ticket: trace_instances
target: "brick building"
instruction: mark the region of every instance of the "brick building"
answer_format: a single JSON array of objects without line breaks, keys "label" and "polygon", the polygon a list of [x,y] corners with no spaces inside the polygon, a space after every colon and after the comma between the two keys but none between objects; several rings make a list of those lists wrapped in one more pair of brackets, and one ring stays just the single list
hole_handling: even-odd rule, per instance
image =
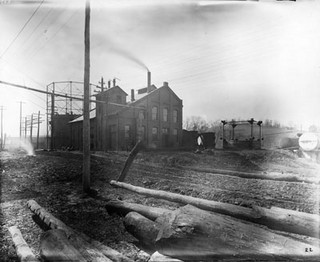
[{"label": "brick building", "polygon": [[[119,86],[114,86],[103,91],[96,95],[96,100],[108,102],[106,103],[96,103],[96,109],[91,111],[90,115],[91,135],[91,150],[128,150],[132,148],[139,139],[144,141],[146,146],[152,148],[176,148],[182,145],[182,101],[172,90],[166,81],[161,88],[157,88],[148,81],[148,87],[138,90],[136,99],[134,90],[131,90],[131,101],[127,103],[127,98],[128,94],[122,90]],[[82,149],[82,123],[83,117],[79,117],[69,123],[71,128],[71,141],[74,149]]]}]

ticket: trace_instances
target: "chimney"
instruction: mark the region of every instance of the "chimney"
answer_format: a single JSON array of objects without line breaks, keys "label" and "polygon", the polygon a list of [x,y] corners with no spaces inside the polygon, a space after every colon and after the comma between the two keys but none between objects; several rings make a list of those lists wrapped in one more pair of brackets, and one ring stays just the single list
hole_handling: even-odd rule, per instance
[{"label": "chimney", "polygon": [[168,82],[163,82],[163,86],[168,87]]},{"label": "chimney", "polygon": [[151,73],[149,70],[147,73],[147,84],[148,94],[150,92],[151,82]]},{"label": "chimney", "polygon": [[131,89],[131,102],[134,102],[135,100],[135,94],[134,89]]},{"label": "chimney", "polygon": [[111,80],[109,80],[108,83],[108,89],[112,88],[111,87]]},{"label": "chimney", "polygon": [[116,85],[116,79],[114,77],[113,82],[113,87],[117,86]]}]

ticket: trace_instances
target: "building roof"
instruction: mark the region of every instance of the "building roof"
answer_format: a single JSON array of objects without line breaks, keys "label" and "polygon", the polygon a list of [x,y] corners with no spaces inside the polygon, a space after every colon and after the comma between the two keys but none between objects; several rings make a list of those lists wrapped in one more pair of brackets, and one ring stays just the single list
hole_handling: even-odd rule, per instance
[{"label": "building roof", "polygon": [[[160,92],[160,90],[166,88],[175,96],[177,100],[181,100],[173,91],[168,85],[163,85],[163,86],[152,91],[148,93],[147,93],[142,97],[138,99],[133,102],[125,104],[122,108],[109,115],[109,116],[119,114],[117,113],[123,112],[134,107],[142,101],[146,99],[152,94],[157,93],[155,92]],[[90,119],[94,119],[96,116],[96,109],[92,109],[90,112]],[[83,116],[81,116],[68,123],[73,123],[83,121]],[[120,87],[119,88],[125,93]],[[109,90],[113,88],[108,89]],[[121,106],[120,103],[119,106]],[[118,87],[117,85],[116,87]]]},{"label": "building roof", "polygon": [[118,86],[116,86],[109,88],[105,89],[103,92],[100,92],[94,95],[95,96],[101,95],[105,93],[109,92],[116,89],[119,89],[119,91],[123,92],[127,97],[128,95],[121,87],[117,85]]},{"label": "building roof", "polygon": [[[94,119],[96,116],[96,110],[95,108],[91,110],[90,111],[90,119]],[[69,122],[69,123],[73,123],[83,121],[83,117],[84,119],[83,115],[79,117]]]},{"label": "building roof", "polygon": [[145,96],[141,97],[130,104],[132,105],[140,102],[145,99],[152,94],[157,93],[155,92],[160,92],[161,89],[167,88],[169,91],[170,92],[175,96],[177,100],[181,100],[173,91],[168,85],[163,85],[163,86],[152,91],[146,94]]},{"label": "building roof", "polygon": [[133,102],[129,103],[128,106],[125,107],[113,113],[112,115],[114,115],[129,109],[134,107],[142,101],[145,100],[151,95],[157,92],[160,92],[160,90],[166,88],[175,96],[177,100],[181,100],[182,101],[173,91],[168,85],[163,85],[163,86],[152,91],[148,93],[147,93],[142,97],[141,97]]}]

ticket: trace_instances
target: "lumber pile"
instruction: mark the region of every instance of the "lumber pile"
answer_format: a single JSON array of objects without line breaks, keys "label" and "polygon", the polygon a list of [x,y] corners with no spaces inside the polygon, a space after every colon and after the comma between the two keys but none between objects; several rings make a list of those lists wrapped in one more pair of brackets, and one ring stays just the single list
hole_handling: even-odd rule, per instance
[{"label": "lumber pile", "polygon": [[170,256],[177,256],[181,258],[188,258],[192,257],[199,258],[234,258],[236,257],[250,259],[256,258],[261,259],[273,259],[276,257],[282,257],[287,259],[298,258],[306,258],[306,249],[311,247],[314,253],[311,257],[320,254],[319,247],[298,241],[289,237],[283,236],[265,228],[246,223],[228,216],[224,216],[199,209],[192,206],[188,205],[173,212],[167,214],[162,218],[165,222],[161,224],[161,228],[157,237],[156,242],[157,250],[161,253]]},{"label": "lumber pile", "polygon": [[192,205],[201,209],[222,214],[269,227],[271,229],[277,230],[319,238],[320,238],[320,219],[319,215],[300,212],[274,207],[270,209],[261,207],[248,208],[231,204],[207,200],[179,194],[158,190],[147,189],[142,187],[135,186],[125,183],[112,180],[110,184],[115,187],[121,188],[147,196],[162,199],[187,205],[188,204]]},{"label": "lumber pile", "polygon": [[138,187],[121,182],[111,181],[111,185],[148,196],[181,203],[186,205],[173,211],[118,201],[109,201],[106,206],[108,212],[117,212],[125,217],[124,224],[127,230],[143,244],[157,251],[152,257],[160,255],[159,261],[171,261],[172,259],[191,260],[247,261],[251,259],[266,260],[286,260],[317,261],[320,255],[319,224],[319,216],[275,207],[269,209],[260,207],[248,208],[181,195]]},{"label": "lumber pile", "polygon": [[[112,261],[117,262],[132,262],[132,260],[115,250],[93,239],[82,233],[76,231],[69,227],[60,220],[55,217],[43,208],[36,202],[33,200],[29,200],[27,205],[31,211],[39,217],[41,221],[47,225],[50,229],[42,234],[40,241],[40,252],[41,258],[45,261],[81,261],[104,262],[108,262]],[[141,258],[142,256],[144,261],[147,253],[141,252]],[[34,261],[32,260],[20,260],[23,261]]]},{"label": "lumber pile", "polygon": [[[127,230],[143,244],[154,249],[159,253],[165,256],[159,261],[170,261],[174,258],[185,260],[206,260],[223,259],[223,261],[229,261],[233,259],[239,260],[258,259],[269,260],[273,261],[280,258],[288,260],[295,259],[309,260],[316,259],[320,254],[319,241],[311,242],[302,241],[294,237],[281,235],[277,232],[261,226],[224,215],[202,210],[191,205],[187,205],[174,211],[169,211],[162,214],[154,221],[143,216],[134,211],[127,213],[124,219],[124,224]],[[312,252],[306,252],[306,250],[312,250]]]}]

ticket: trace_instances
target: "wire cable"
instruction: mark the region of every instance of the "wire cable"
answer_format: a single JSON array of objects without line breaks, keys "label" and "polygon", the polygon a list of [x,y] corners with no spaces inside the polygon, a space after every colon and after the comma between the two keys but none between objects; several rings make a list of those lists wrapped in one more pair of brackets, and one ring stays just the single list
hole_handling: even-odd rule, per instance
[{"label": "wire cable", "polygon": [[16,36],[11,42],[4,52],[2,54],[0,57],[1,58],[3,57],[14,43],[19,36],[31,20],[37,12],[43,3],[45,1],[43,0],[42,1],[30,17],[24,25]]}]

